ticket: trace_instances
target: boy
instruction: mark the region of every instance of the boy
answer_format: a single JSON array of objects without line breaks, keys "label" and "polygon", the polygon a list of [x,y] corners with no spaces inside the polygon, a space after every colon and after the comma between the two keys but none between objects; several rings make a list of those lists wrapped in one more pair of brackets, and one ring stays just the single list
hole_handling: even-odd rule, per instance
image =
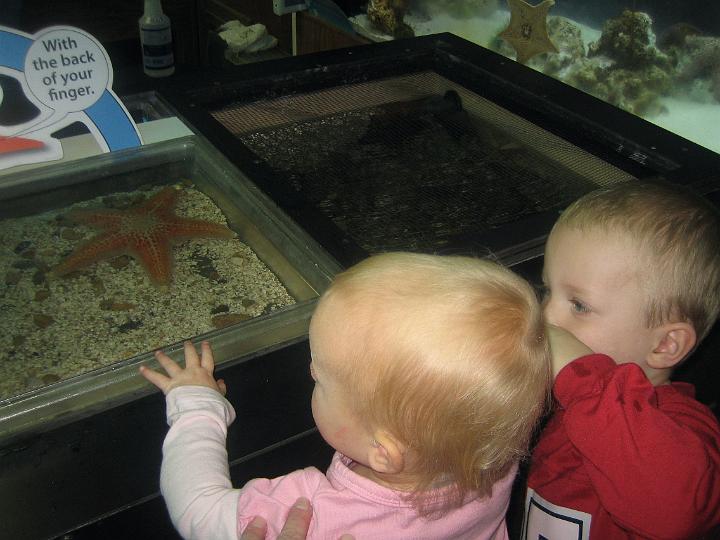
[{"label": "boy", "polygon": [[697,537],[720,522],[720,428],[710,410],[695,400],[693,386],[669,381],[674,368],[687,357],[710,330],[720,311],[720,226],[717,211],[704,201],[680,189],[661,185],[633,182],[589,194],[568,207],[555,225],[547,241],[543,280],[547,290],[544,307],[547,322],[560,328],[550,331],[557,409],[532,453],[523,535],[524,539],[580,539],[659,538],[676,539]]}]

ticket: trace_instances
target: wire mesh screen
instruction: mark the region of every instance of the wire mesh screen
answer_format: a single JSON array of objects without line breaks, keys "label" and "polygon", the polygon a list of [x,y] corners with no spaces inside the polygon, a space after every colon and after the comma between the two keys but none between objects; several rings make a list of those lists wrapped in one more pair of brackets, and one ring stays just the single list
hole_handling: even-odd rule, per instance
[{"label": "wire mesh screen", "polygon": [[332,220],[361,247],[371,253],[397,249],[430,251],[442,248],[456,236],[481,232],[538,212],[559,208],[592,189],[633,178],[627,173],[443,77],[430,71],[406,76],[343,86],[249,103],[232,104],[213,112],[213,116],[270,166],[280,180]]}]

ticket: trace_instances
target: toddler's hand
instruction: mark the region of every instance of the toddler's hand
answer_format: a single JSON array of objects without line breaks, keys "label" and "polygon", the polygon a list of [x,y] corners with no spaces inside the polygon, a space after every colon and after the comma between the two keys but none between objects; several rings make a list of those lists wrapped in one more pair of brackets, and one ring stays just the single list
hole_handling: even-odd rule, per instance
[{"label": "toddler's hand", "polygon": [[559,327],[548,324],[546,324],[546,334],[548,337],[551,351],[553,374],[554,378],[564,366],[576,359],[594,352],[580,341],[571,333]]},{"label": "toddler's hand", "polygon": [[186,385],[195,385],[208,387],[226,395],[226,386],[222,379],[215,380],[213,376],[214,366],[214,360],[209,343],[205,340],[201,344],[201,357],[199,357],[194,346],[190,341],[186,341],[184,345],[185,365],[184,369],[162,351],[155,351],[155,357],[170,377],[142,365],[139,369],[141,374],[150,382],[159,388],[166,395],[175,387]]}]

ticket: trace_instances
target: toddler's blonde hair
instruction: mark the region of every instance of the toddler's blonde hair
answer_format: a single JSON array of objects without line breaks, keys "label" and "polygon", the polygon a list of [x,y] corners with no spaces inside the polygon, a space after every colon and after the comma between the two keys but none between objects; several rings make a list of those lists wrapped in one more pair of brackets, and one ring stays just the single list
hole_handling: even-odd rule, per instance
[{"label": "toddler's blonde hair", "polygon": [[470,257],[388,253],[373,256],[337,276],[320,303],[339,302],[333,312],[342,314],[333,320],[334,341],[345,357],[330,362],[333,376],[345,387],[351,408],[369,427],[386,429],[414,451],[416,458],[416,499],[421,507],[426,503],[421,494],[439,481],[447,480],[455,484],[458,505],[470,490],[489,496],[493,484],[507,474],[518,460],[527,454],[530,437],[547,402],[551,377],[548,347],[536,293],[525,280],[495,262]]},{"label": "toddler's blonde hair", "polygon": [[657,182],[624,182],[607,189],[596,190],[578,199],[563,212],[553,229],[564,227],[588,231],[599,231],[615,235],[637,247],[638,256],[628,263],[635,265],[647,292],[645,323],[649,329],[668,322],[684,321],[693,325],[699,341],[708,334],[720,311],[720,221],[717,209],[697,194],[686,188]]}]

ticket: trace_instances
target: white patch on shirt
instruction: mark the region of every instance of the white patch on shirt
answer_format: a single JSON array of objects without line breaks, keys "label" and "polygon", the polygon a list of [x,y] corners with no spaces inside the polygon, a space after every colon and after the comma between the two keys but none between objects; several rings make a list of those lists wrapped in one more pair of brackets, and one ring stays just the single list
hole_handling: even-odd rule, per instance
[{"label": "white patch on shirt", "polygon": [[586,513],[556,505],[544,499],[529,487],[527,492],[523,525],[522,539],[527,540],[589,540],[591,515]]}]

